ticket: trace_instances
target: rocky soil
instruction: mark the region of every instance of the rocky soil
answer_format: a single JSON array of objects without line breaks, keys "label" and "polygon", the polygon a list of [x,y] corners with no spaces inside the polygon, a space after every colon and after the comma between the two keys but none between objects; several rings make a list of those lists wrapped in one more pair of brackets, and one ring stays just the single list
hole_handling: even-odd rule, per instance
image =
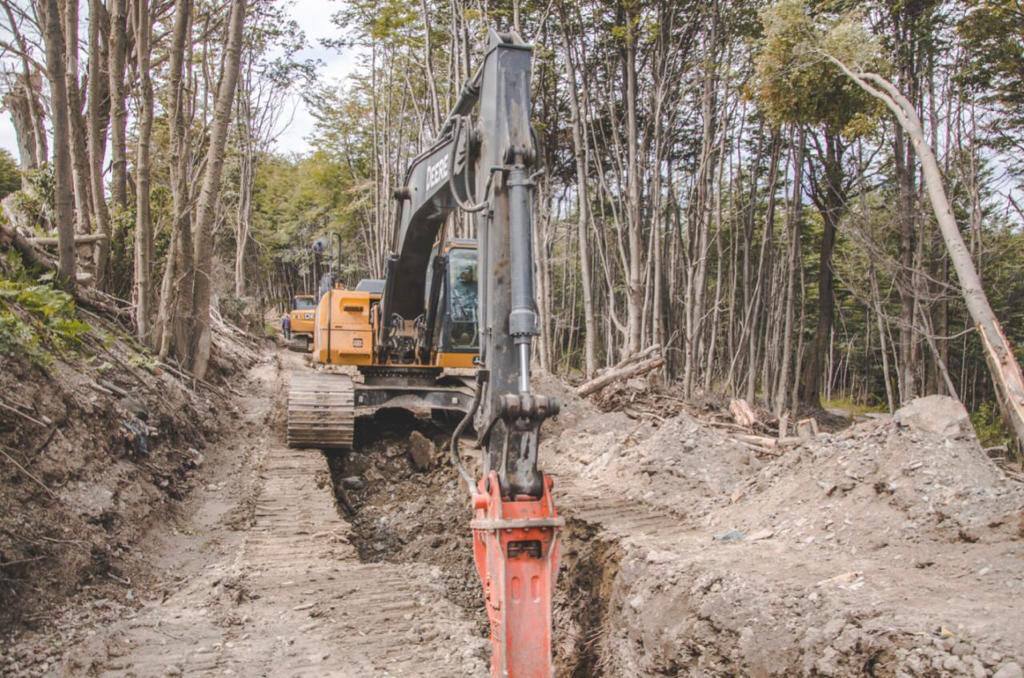
[{"label": "rocky soil", "polygon": [[919,404],[895,417],[861,424],[770,456],[759,456],[736,440],[683,412],[664,420],[603,413],[563,392],[570,406],[545,446],[546,465],[560,480],[556,487],[559,505],[570,520],[561,622],[573,638],[582,634],[592,646],[569,659],[565,672],[574,675],[752,675],[1019,676],[1024,659],[1024,524],[1024,484],[1010,478],[983,453],[962,415],[922,417],[921,412],[935,412],[936,403]]}]

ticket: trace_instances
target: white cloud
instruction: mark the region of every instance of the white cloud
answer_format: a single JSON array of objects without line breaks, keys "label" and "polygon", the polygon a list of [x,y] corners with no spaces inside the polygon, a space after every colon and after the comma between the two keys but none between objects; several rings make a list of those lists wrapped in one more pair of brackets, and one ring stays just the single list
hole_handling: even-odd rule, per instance
[{"label": "white cloud", "polygon": [[[304,32],[311,47],[299,54],[300,58],[317,59],[323,63],[317,70],[316,78],[319,83],[342,82],[356,69],[358,49],[337,50],[324,48],[320,42],[322,38],[339,38],[339,31],[331,21],[331,17],[338,9],[339,3],[316,0],[296,0],[292,7],[292,15]],[[291,104],[295,106],[294,115],[290,124],[279,137],[274,149],[283,153],[305,153],[311,149],[307,140],[314,129],[314,119],[300,96],[296,94],[292,98]]]}]

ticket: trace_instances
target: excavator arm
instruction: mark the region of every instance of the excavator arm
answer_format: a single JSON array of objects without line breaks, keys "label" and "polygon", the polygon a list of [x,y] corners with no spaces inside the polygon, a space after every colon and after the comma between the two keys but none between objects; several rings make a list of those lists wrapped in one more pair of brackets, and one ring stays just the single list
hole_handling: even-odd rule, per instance
[{"label": "excavator arm", "polygon": [[[428,268],[433,245],[452,212],[459,209],[471,215],[477,232],[477,290],[480,343],[475,400],[452,438],[452,455],[470,489],[475,515],[471,524],[477,568],[482,582],[491,627],[492,675],[524,678],[551,677],[551,597],[558,565],[558,529],[561,525],[551,497],[552,482],[538,468],[538,448],[541,423],[559,411],[556,400],[532,392],[530,369],[531,346],[539,331],[533,284],[532,218],[537,154],[529,119],[532,48],[515,33],[491,32],[483,64],[444,123],[439,139],[410,163],[403,186],[394,192],[398,205],[392,253],[389,257],[376,343],[385,362],[394,348],[393,335],[410,320],[431,326],[437,315],[437,293],[427,294]],[[483,477],[473,481],[458,456],[459,437],[472,420],[483,453]],[[422,356],[433,333],[431,327],[419,334],[417,350]]]}]

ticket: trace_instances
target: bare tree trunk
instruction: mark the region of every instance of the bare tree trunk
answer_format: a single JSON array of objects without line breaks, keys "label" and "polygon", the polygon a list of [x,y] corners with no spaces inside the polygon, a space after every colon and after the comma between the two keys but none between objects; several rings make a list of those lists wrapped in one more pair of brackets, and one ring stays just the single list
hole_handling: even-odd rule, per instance
[{"label": "bare tree trunk", "polygon": [[800,265],[799,257],[802,214],[802,179],[806,138],[804,130],[801,126],[797,136],[797,144],[794,150],[794,164],[793,196],[788,219],[789,243],[790,248],[787,280],[784,325],[781,350],[781,363],[777,380],[774,411],[776,416],[780,416],[786,407],[792,349],[792,341],[795,310],[796,284],[797,269]]},{"label": "bare tree trunk", "polygon": [[89,53],[87,95],[87,116],[89,167],[89,176],[97,231],[106,238],[99,240],[95,250],[96,284],[99,289],[105,289],[107,281],[111,231],[110,218],[105,193],[103,175],[106,139],[106,131],[103,122],[103,102],[109,90],[109,77],[104,88],[102,84],[106,73],[103,67],[103,56],[101,44],[101,28],[104,22],[106,10],[101,0],[90,0],[89,35],[88,39]]},{"label": "bare tree trunk", "polygon": [[[24,126],[18,124],[14,108],[10,109],[15,117],[15,124],[19,142],[19,150],[22,154],[23,169],[37,168],[48,160],[47,140],[45,131],[43,106],[36,91],[42,88],[41,79],[33,69],[28,59],[29,49],[27,43],[19,28],[10,4],[9,0],[4,0],[2,4],[9,22],[9,28],[20,53],[22,69],[21,81],[24,93]],[[28,165],[24,164],[27,158],[31,158]],[[8,99],[5,95],[5,106]]]},{"label": "bare tree trunk", "polygon": [[421,9],[425,35],[424,42],[424,62],[431,107],[431,130],[435,135],[440,128],[442,117],[435,79],[433,66],[431,34],[432,30],[429,7],[426,0],[421,0]]},{"label": "bare tree trunk", "polygon": [[126,10],[127,0],[111,0],[110,13],[110,31],[108,75],[109,79],[112,183],[111,190],[114,205],[122,209],[127,205],[126,113],[125,64],[127,49],[127,21]]},{"label": "bare tree trunk", "polygon": [[895,401],[892,389],[885,325],[876,274],[873,265],[869,270],[869,277],[873,304],[876,317],[882,363],[883,378],[885,385],[888,409],[891,414],[895,411]]},{"label": "bare tree trunk", "polygon": [[633,16],[628,10],[625,17],[629,32],[624,50],[623,66],[626,88],[627,187],[627,229],[628,251],[627,288],[627,340],[626,353],[633,354],[640,350],[644,291],[642,281],[641,190],[640,185],[639,126],[637,115],[636,29],[632,24]]},{"label": "bare tree trunk", "polygon": [[814,340],[805,359],[800,392],[801,404],[814,408],[820,408],[820,401],[823,372],[825,368],[824,358],[832,335],[834,308],[834,279],[832,267],[832,257],[839,218],[846,202],[846,196],[843,188],[842,171],[843,145],[837,133],[825,132],[825,156],[821,158],[822,174],[820,178],[811,173],[814,200],[822,217],[823,231],[819,260],[818,295],[818,317]]},{"label": "bare tree trunk", "polygon": [[596,347],[597,333],[592,286],[592,276],[589,243],[589,227],[590,201],[587,172],[587,147],[582,128],[583,122],[580,110],[577,77],[563,7],[562,18],[562,34],[565,60],[570,91],[569,99],[574,156],[577,182],[576,190],[577,204],[577,237],[579,252],[584,313],[584,373],[587,380],[591,379],[596,371]]},{"label": "bare tree trunk", "polygon": [[174,21],[169,59],[170,116],[170,158],[169,169],[172,197],[172,237],[161,286],[160,304],[153,340],[162,359],[174,349],[183,353],[188,350],[188,333],[190,329],[193,256],[191,229],[191,205],[189,183],[189,156],[187,122],[185,114],[185,95],[183,79],[186,44],[191,22],[192,0],[176,0]]},{"label": "bare tree trunk", "polygon": [[79,0],[65,0],[64,21],[65,25],[66,59],[67,64],[65,76],[67,86],[69,131],[76,218],[76,230],[80,233],[88,233],[92,231],[91,204],[88,157],[86,147],[86,136],[78,75],[79,71],[79,47],[78,42]]},{"label": "bare tree trunk", "polygon": [[[10,113],[15,132],[18,147],[20,168],[24,170],[35,169],[39,164],[36,154],[35,126],[32,119],[31,105],[28,98],[33,94],[24,83],[24,76],[19,76],[16,85],[11,87],[3,96],[2,107]],[[28,178],[23,176],[23,182]]]},{"label": "bare tree trunk", "polygon": [[67,285],[74,286],[76,282],[76,263],[75,256],[73,202],[72,198],[73,184],[69,147],[70,137],[68,126],[68,106],[65,62],[66,54],[65,43],[58,0],[39,0],[38,11],[44,27],[43,34],[46,50],[46,65],[50,83],[53,126],[54,208],[58,237],[59,273]]},{"label": "bare tree trunk", "polygon": [[193,345],[190,358],[190,367],[195,377],[204,378],[208,367],[211,347],[210,313],[212,289],[211,283],[213,250],[212,229],[220,189],[229,122],[239,73],[246,0],[232,0],[228,25],[228,37],[223,68],[216,98],[206,167],[193,230],[194,244],[195,276],[193,286]]},{"label": "bare tree trunk", "polygon": [[1020,445],[1024,445],[1024,377],[999,321],[991,309],[973,261],[956,222],[951,205],[946,195],[941,172],[933,151],[926,141],[920,120],[914,107],[891,83],[875,73],[854,73],[844,64],[836,59],[829,57],[842,71],[868,93],[882,101],[892,112],[901,126],[910,138],[921,164],[929,198],[953,265],[959,279],[965,304],[979,332],[993,382],[1000,399],[1004,414]]},{"label": "bare tree trunk", "polygon": [[152,306],[152,264],[153,232],[150,201],[150,188],[151,176],[150,149],[153,121],[153,90],[150,74],[150,38],[152,27],[150,15],[149,0],[135,0],[135,39],[140,80],[140,102],[136,164],[136,223],[134,249],[134,292],[137,337],[144,343],[150,342]]}]

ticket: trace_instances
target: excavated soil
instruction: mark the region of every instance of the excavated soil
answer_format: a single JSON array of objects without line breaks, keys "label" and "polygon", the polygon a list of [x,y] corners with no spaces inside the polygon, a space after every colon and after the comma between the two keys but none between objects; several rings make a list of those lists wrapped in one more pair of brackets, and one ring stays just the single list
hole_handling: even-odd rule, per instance
[{"label": "excavated soil", "polygon": [[[542,463],[556,477],[555,498],[566,520],[555,605],[555,659],[557,676],[751,675],[756,676],[1017,676],[1024,644],[1024,578],[1020,573],[1024,489],[987,458],[972,435],[939,436],[881,420],[826,434],[774,456],[761,457],[731,437],[683,412],[652,418],[604,411],[577,399],[555,380],[545,380],[540,387],[568,402],[563,414],[547,426]],[[338,501],[351,515],[353,544],[364,562],[429,565],[441,574],[445,596],[476,622],[476,657],[486,660],[486,626],[470,552],[468,499],[443,451],[448,434],[432,425],[392,413],[362,423],[359,449],[329,458]],[[424,467],[423,443],[431,450]]]},{"label": "excavated soil", "polygon": [[[556,500],[572,525],[586,525],[587,575],[600,600],[583,625],[561,625],[584,638],[595,660],[586,675],[740,675],[1019,676],[1024,659],[1023,484],[1011,479],[986,456],[971,433],[941,436],[879,420],[823,436],[764,459],[730,437],[682,412],[668,418],[631,418],[619,413],[604,413],[562,391],[568,406],[544,444],[545,466],[557,476]],[[569,557],[561,581],[574,588],[579,581]]]}]

